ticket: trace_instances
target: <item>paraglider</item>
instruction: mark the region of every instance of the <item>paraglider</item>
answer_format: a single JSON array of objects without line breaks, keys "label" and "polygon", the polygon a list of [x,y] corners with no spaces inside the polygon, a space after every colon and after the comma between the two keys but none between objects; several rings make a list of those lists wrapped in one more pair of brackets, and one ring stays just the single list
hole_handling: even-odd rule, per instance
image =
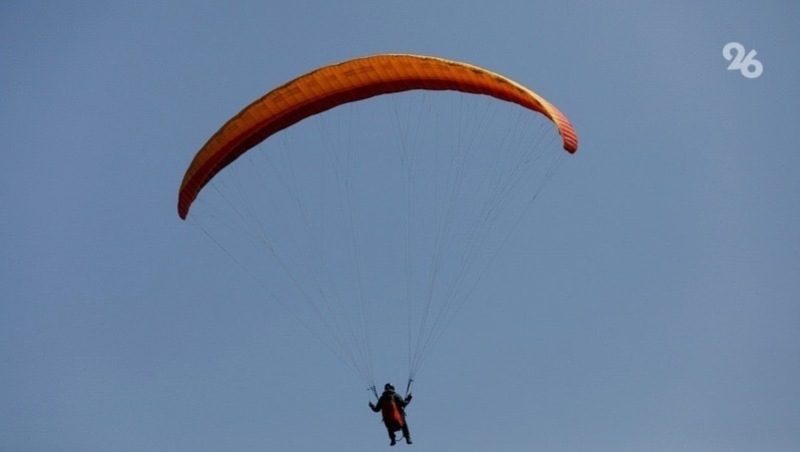
[{"label": "paraglider", "polygon": [[405,407],[409,404],[413,397],[410,393],[403,397],[396,393],[394,387],[390,382],[384,385],[384,391],[376,404],[369,402],[369,406],[373,412],[382,412],[382,419],[387,429],[390,440],[390,445],[396,445],[396,439],[395,433],[401,430],[407,444],[412,444],[408,425],[406,421]]},{"label": "paraglider", "polygon": [[[254,271],[203,226],[203,231],[237,263],[243,271],[258,279],[261,275],[283,272],[288,290],[272,294],[275,284],[261,282],[270,297],[290,306],[305,303],[331,338],[324,344],[340,351],[339,356],[375,393],[367,317],[369,300],[363,283],[366,271],[380,272],[380,266],[361,265],[364,255],[352,199],[355,193],[382,194],[376,183],[390,187],[393,180],[405,181],[400,206],[386,209],[391,213],[406,212],[406,220],[381,223],[405,226],[386,235],[406,237],[403,264],[406,283],[405,295],[397,296],[408,300],[408,385],[406,398],[397,394],[390,383],[370,409],[381,414],[393,446],[396,442],[395,432],[401,431],[408,445],[411,441],[404,409],[411,400],[410,382],[457,307],[469,297],[492,258],[480,257],[486,236],[499,235],[490,248],[498,251],[524,213],[524,205],[531,202],[554,171],[545,166],[542,179],[533,192],[513,192],[528,179],[526,171],[539,165],[538,156],[528,152],[540,142],[519,142],[520,151],[503,152],[505,141],[492,145],[488,157],[474,165],[485,173],[464,169],[472,155],[465,151],[445,159],[432,151],[400,156],[400,177],[369,175],[360,191],[353,188],[359,178],[344,174],[347,162],[357,161],[353,149],[348,138],[344,157],[328,157],[329,146],[317,146],[317,162],[308,158],[287,164],[286,174],[258,180],[250,191],[233,175],[237,193],[272,194],[282,208],[267,207],[262,215],[255,206],[234,204],[228,194],[220,194],[229,214],[214,213],[205,217],[223,220],[223,237],[238,237],[230,223],[241,220],[245,230],[241,239],[250,238],[256,246],[242,246],[248,253],[258,248],[273,263],[266,272]],[[569,120],[552,104],[526,86],[494,72],[471,64],[428,56],[404,54],[381,54],[354,59],[319,68],[273,89],[226,122],[198,151],[185,173],[178,194],[178,215],[185,220],[204,187],[217,181],[221,171],[255,147],[278,132],[289,132],[295,125],[336,107],[378,96],[411,91],[447,91],[458,94],[477,95],[521,107],[526,115],[533,112],[560,135],[562,148],[570,154],[578,150],[578,137]],[[298,189],[297,174],[309,168],[331,168],[331,174],[307,177],[321,184],[315,197]],[[347,313],[335,312],[337,303],[343,299],[358,300],[353,321],[350,325]],[[292,207],[300,221],[298,225],[277,224],[267,227],[266,222],[281,220]],[[513,220],[496,227],[506,204],[517,205]],[[430,258],[411,249],[415,230],[429,228],[419,234],[421,247],[430,251]],[[444,205],[414,206],[415,194],[431,192],[424,202],[439,201]],[[450,271],[444,271],[447,250],[457,250]],[[310,219],[315,199],[319,199],[319,220]],[[486,191],[481,198],[458,191],[469,189]],[[342,268],[352,267],[351,281],[343,281]],[[434,148],[438,152],[462,149],[456,145]],[[293,148],[280,158],[287,160],[300,149]],[[467,229],[451,233],[454,224],[464,224]],[[549,130],[540,128],[541,136],[558,137]],[[412,153],[418,150],[403,144],[403,152]],[[268,161],[268,171],[276,171],[276,162]],[[507,133],[508,142],[524,135]],[[430,182],[420,182],[421,174],[432,177]],[[342,197],[332,207],[326,199]],[[420,300],[420,309],[412,307],[414,299]],[[411,262],[419,254],[420,266]],[[339,215],[339,210],[349,210],[349,215]],[[373,243],[392,243],[391,238]],[[359,169],[376,166],[362,163]],[[425,221],[411,219],[416,214]],[[278,190],[266,188],[273,183]]]}]

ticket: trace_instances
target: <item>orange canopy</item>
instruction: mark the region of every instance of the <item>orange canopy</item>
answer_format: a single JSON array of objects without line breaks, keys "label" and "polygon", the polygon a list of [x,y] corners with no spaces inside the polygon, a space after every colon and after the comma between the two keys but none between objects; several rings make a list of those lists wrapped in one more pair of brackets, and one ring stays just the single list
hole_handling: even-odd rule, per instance
[{"label": "orange canopy", "polygon": [[180,218],[185,219],[191,205],[202,188],[222,169],[248,150],[275,133],[313,115],[343,104],[379,95],[418,89],[431,90],[448,90],[487,95],[516,104],[541,113],[554,122],[563,139],[563,148],[573,154],[578,148],[577,135],[569,121],[558,109],[536,93],[520,84],[491,71],[465,63],[435,57],[403,54],[380,54],[351,60],[320,68],[297,78],[271,91],[248,106],[222,126],[197,153],[185,174],[179,191],[178,210]]}]

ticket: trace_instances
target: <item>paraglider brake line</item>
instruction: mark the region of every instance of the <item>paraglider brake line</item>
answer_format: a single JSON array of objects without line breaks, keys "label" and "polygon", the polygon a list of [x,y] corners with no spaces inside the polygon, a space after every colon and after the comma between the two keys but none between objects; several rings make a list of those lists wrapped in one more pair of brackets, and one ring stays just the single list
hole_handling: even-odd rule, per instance
[{"label": "paraglider brake line", "polygon": [[411,386],[414,380],[413,378],[409,378],[408,381],[406,391],[405,390],[406,395],[408,395],[410,391]]}]

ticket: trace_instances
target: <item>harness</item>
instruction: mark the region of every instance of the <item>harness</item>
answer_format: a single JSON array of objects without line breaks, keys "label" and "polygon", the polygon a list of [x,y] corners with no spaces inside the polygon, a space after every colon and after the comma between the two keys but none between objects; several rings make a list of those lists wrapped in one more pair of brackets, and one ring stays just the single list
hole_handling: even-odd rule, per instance
[{"label": "harness", "polygon": [[395,397],[394,395],[389,398],[388,403],[383,403],[381,408],[383,420],[386,426],[394,431],[400,430],[405,424],[402,413],[396,402]]}]

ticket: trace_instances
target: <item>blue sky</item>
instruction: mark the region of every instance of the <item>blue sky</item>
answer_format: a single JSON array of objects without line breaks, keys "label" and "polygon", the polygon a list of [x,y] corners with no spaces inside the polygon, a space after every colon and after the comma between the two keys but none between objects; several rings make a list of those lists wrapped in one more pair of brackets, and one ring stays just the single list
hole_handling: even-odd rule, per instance
[{"label": "blue sky", "polygon": [[[33,451],[374,450],[387,444],[381,423],[367,408],[363,384],[276,303],[265,302],[259,291],[196,226],[179,220],[175,212],[177,186],[192,156],[223,121],[269,89],[320,65],[379,52],[423,53],[472,62],[510,76],[544,94],[570,117],[581,136],[581,150],[563,163],[448,330],[417,380],[409,418],[417,450],[791,451],[800,448],[800,277],[798,142],[800,111],[800,7],[796,2],[510,1],[489,8],[486,2],[310,2],[178,2],[94,3],[4,2],[0,7],[0,133],[4,142],[0,172],[0,394],[0,449]],[[765,72],[755,80],[727,70],[721,47],[732,40],[757,51]],[[389,369],[376,378],[403,381],[387,359]]]}]

